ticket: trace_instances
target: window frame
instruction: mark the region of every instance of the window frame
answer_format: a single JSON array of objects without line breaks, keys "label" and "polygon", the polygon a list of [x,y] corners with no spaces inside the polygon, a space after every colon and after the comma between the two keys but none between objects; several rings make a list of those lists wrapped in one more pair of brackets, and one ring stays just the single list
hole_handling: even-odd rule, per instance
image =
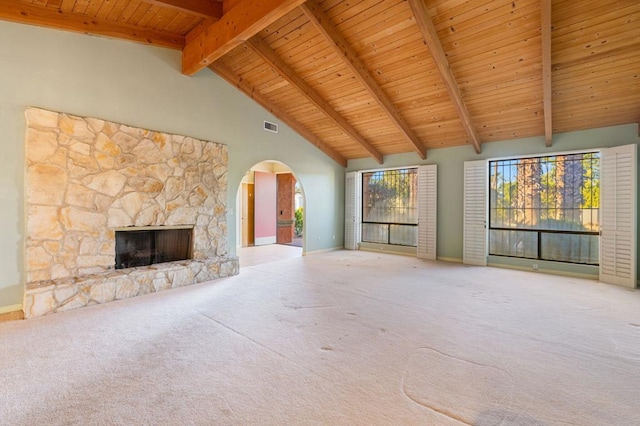
[{"label": "window frame", "polygon": [[[490,158],[486,160],[487,174],[487,224],[486,228],[487,238],[487,255],[491,256],[561,263],[594,266],[599,267],[600,263],[600,255],[599,253],[597,263],[550,259],[542,257],[542,235],[555,234],[596,236],[600,237],[600,229],[596,231],[558,230],[539,228],[525,228],[492,226],[491,185],[491,165],[493,162],[506,161],[516,161],[528,159],[535,159],[574,155],[598,154],[599,169],[602,156],[601,149],[591,149],[587,150],[580,150],[549,153],[544,153],[532,155],[509,156],[494,158]],[[537,257],[508,255],[504,254],[496,254],[491,252],[491,230],[500,231],[508,231],[532,233],[536,233],[537,243],[536,251]],[[600,225],[598,222],[598,229]]]},{"label": "window frame", "polygon": [[[418,244],[417,240],[418,228],[418,219],[416,214],[416,223],[368,221],[364,219],[365,215],[364,179],[365,174],[380,172],[386,172],[398,170],[415,170],[416,176],[416,185],[417,183],[419,165],[411,165],[409,166],[404,166],[385,168],[363,170],[359,171],[360,179],[360,219],[359,223],[360,231],[360,241],[369,244],[384,244],[392,246],[402,247],[417,248]],[[414,227],[416,235],[416,245],[392,243],[391,240],[391,226],[405,226]],[[363,236],[364,235],[363,228],[365,224],[380,225],[387,225],[387,241],[383,243],[376,241],[366,241]],[[416,213],[418,208],[416,199]]]}]

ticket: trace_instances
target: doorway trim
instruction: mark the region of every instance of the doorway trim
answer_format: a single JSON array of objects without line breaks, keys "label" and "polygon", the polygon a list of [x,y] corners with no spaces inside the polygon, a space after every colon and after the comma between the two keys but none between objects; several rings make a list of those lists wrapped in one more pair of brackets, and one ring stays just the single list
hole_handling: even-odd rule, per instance
[{"label": "doorway trim", "polygon": [[302,255],[306,255],[307,238],[306,240],[307,216],[307,200],[303,183],[299,179],[295,171],[285,163],[277,160],[264,160],[255,164],[246,171],[245,176],[241,179],[236,192],[236,221],[236,249],[242,248],[243,239],[242,224],[243,194],[242,190],[244,185],[252,180],[251,173],[257,171],[268,172],[276,174],[287,173],[291,173],[299,184],[302,197],[303,216],[302,237]]}]

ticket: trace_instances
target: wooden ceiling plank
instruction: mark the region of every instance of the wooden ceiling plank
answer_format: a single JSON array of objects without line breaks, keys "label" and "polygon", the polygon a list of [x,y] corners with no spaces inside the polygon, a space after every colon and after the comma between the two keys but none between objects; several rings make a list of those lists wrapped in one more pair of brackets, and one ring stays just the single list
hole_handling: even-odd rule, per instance
[{"label": "wooden ceiling plank", "polygon": [[347,166],[347,159],[325,143],[318,137],[276,105],[270,101],[258,91],[220,62],[212,64],[208,67],[221,77],[244,93],[280,120],[284,122],[295,131],[310,142],[343,167]]},{"label": "wooden ceiling plank", "polygon": [[127,22],[134,25],[138,25],[142,18],[146,15],[148,11],[152,9],[154,6],[150,4],[142,2],[139,2],[137,7],[133,11],[129,16],[128,12],[128,8],[123,12],[123,16],[120,20],[124,20],[124,16],[128,16]]},{"label": "wooden ceiling plank", "polygon": [[297,9],[293,9],[286,17],[275,23],[267,27],[260,32],[260,36],[272,46],[276,49],[276,46],[295,39],[298,35],[308,23],[306,17]]},{"label": "wooden ceiling plank", "polygon": [[85,13],[89,4],[89,0],[77,0],[74,5],[72,12],[81,14]]},{"label": "wooden ceiling plank", "polygon": [[102,4],[102,2],[91,1],[90,0],[87,8],[85,12],[86,15],[93,17],[96,15]]},{"label": "wooden ceiling plank", "polygon": [[188,33],[201,19],[193,15],[177,12],[171,20],[165,23],[162,27],[163,30],[173,32],[178,32],[184,34]]},{"label": "wooden ceiling plank", "polygon": [[561,36],[554,34],[553,40],[554,44],[554,49],[561,51],[574,48],[578,46],[586,48],[595,44],[609,43],[636,37],[640,34],[640,10],[634,13],[626,16],[622,16],[590,27]]},{"label": "wooden ceiling plank", "polygon": [[302,4],[306,0],[240,0],[226,13],[218,21],[210,23],[202,30],[194,29],[195,33],[187,35],[187,42],[182,54],[182,72],[187,75],[193,75],[215,61],[289,12]]},{"label": "wooden ceiling plank", "polygon": [[75,6],[76,0],[63,0],[59,9],[65,12],[72,12]]},{"label": "wooden ceiling plank", "polygon": [[581,16],[588,14],[588,22],[581,21],[577,22],[563,20],[565,21],[558,20],[554,11],[554,41],[565,39],[572,37],[581,37],[586,31],[595,34],[603,29],[607,30],[628,24],[632,21],[626,22],[627,19],[632,20],[634,15],[640,11],[640,4],[621,9],[612,9],[611,5],[603,6],[598,6],[581,11]]},{"label": "wooden ceiling plank", "polygon": [[[403,2],[391,1],[383,1],[373,4],[369,1],[364,3],[367,8],[347,19],[341,19],[331,15],[327,12],[325,13],[331,21],[335,23],[336,28],[341,34],[357,35],[357,39],[362,38],[364,43],[369,43],[368,37],[376,37],[373,39],[385,39],[402,28],[408,26],[407,21],[412,21],[412,17],[406,6]],[[384,22],[385,27],[385,31],[380,31],[380,22]]]},{"label": "wooden ceiling plank", "polygon": [[360,0],[356,2],[348,1],[341,1],[339,7],[332,7],[323,3],[323,7],[327,10],[327,15],[336,22],[350,26],[359,24],[376,14],[375,9],[385,0]]},{"label": "wooden ceiling plank", "polygon": [[509,1],[502,4],[496,2],[495,7],[493,4],[491,10],[473,18],[466,20],[460,20],[456,19],[457,23],[450,20],[447,20],[436,24],[433,18],[434,26],[440,35],[453,34],[458,34],[462,33],[466,35],[475,33],[480,36],[487,31],[492,31],[496,21],[503,22],[508,21],[517,26],[521,21],[535,16],[540,10],[539,2],[526,2],[526,3]]},{"label": "wooden ceiling plank", "polygon": [[423,0],[408,0],[409,4],[415,15],[417,23],[421,31],[426,44],[444,81],[450,96],[459,114],[463,126],[477,154],[481,153],[481,145],[472,123],[470,115],[465,105],[456,81],[452,72],[436,31]]},{"label": "wooden ceiling plank", "polygon": [[223,14],[221,2],[209,0],[142,0],[145,2],[154,5],[164,7],[205,18],[213,18],[220,19]]},{"label": "wooden ceiling plank", "polygon": [[176,17],[184,14],[175,10],[167,9],[161,9],[155,16],[153,20],[149,22],[148,27],[159,30],[165,30],[166,27],[173,22]]},{"label": "wooden ceiling plank", "polygon": [[125,0],[117,0],[114,6],[111,10],[106,19],[110,21],[119,21],[121,16],[127,8],[127,7],[130,2],[129,2]]},{"label": "wooden ceiling plank", "polygon": [[[481,35],[461,36],[454,39],[450,38],[442,40],[440,44],[447,52],[447,57],[451,58],[462,55],[465,59],[472,51],[479,52],[484,52],[499,48],[503,46],[513,46],[515,45],[526,46],[530,43],[532,36],[539,36],[540,32],[540,19],[534,21],[527,21],[522,23],[516,28],[505,26],[498,26],[492,31]],[[539,54],[539,43],[536,46]]]},{"label": "wooden ceiling plank", "polygon": [[332,47],[334,51],[348,67],[360,82],[366,89],[370,95],[379,105],[401,132],[407,141],[419,155],[421,159],[426,159],[426,152],[417,136],[406,122],[392,103],[384,91],[380,87],[364,64],[358,57],[354,50],[341,34],[337,32],[335,28],[315,0],[309,0],[300,7],[315,27],[326,39]]},{"label": "wooden ceiling plank", "polygon": [[[434,6],[433,13],[431,14],[434,25],[438,25],[440,22],[447,21],[454,25],[474,18],[478,16],[486,15],[490,10],[491,3],[496,2],[496,0],[488,0],[462,1],[456,0],[449,2],[440,2]],[[505,0],[511,3],[513,2],[509,0]]]},{"label": "wooden ceiling plank", "polygon": [[184,36],[150,29],[144,29],[133,25],[113,22],[72,13],[67,13],[57,10],[25,3],[20,3],[10,0],[0,0],[0,19],[20,23],[46,27],[87,34],[91,34],[123,39],[148,44],[176,49],[180,49],[184,46],[185,40]]},{"label": "wooden ceiling plank", "polygon": [[[137,9],[141,6],[141,3],[131,2],[130,2],[122,12],[122,13],[118,19],[119,22],[128,23],[132,23],[131,20],[132,16],[136,13]],[[147,8],[151,6],[145,4]]]},{"label": "wooden ceiling plank", "polygon": [[576,24],[584,28],[589,27],[594,17],[598,17],[608,13],[624,9],[630,6],[637,7],[638,3],[634,1],[606,0],[600,0],[591,4],[590,3],[588,9],[583,3],[572,0],[566,3],[567,8],[561,3],[554,1],[554,28],[560,29],[559,33],[562,34],[564,27]]},{"label": "wooden ceiling plank", "polygon": [[111,11],[114,7],[116,3],[116,1],[102,1],[102,3],[95,16],[95,18],[109,21],[108,17]]},{"label": "wooden ceiling plank", "polygon": [[542,45],[542,72],[543,94],[544,123],[545,131],[545,142],[547,147],[551,147],[553,135],[552,118],[552,73],[551,50],[551,0],[541,0],[541,23]]},{"label": "wooden ceiling plank", "polygon": [[155,21],[156,17],[158,14],[162,9],[163,8],[153,5],[151,5],[151,6],[146,12],[138,21],[136,25],[143,27],[147,27],[151,25],[151,23]]},{"label": "wooden ceiling plank", "polygon": [[[578,66],[583,66],[594,62],[603,59],[623,58],[637,54],[640,49],[640,42],[632,41],[630,43],[612,48],[598,51],[593,51],[585,53],[580,51],[574,54],[565,54],[553,62],[553,70],[557,71],[561,69],[569,69],[570,72],[576,72],[570,68]],[[557,54],[554,49],[554,54]]]},{"label": "wooden ceiling plank", "polygon": [[298,89],[310,101],[323,111],[346,133],[355,141],[369,152],[369,153],[379,164],[383,164],[383,155],[374,147],[349,123],[317,92],[287,64],[260,38],[253,38],[247,42],[247,45],[285,79]]}]

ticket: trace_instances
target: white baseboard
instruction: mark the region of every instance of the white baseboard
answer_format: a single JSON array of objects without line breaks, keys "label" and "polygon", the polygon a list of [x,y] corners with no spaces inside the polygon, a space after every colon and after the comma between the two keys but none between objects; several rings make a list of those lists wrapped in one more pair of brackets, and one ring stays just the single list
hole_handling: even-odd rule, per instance
[{"label": "white baseboard", "polygon": [[310,255],[319,254],[333,251],[345,249],[344,248],[343,246],[336,246],[336,247],[318,250],[310,251],[303,252],[303,256]]},{"label": "white baseboard", "polygon": [[400,246],[383,244],[371,243],[367,243],[361,242],[359,245],[359,250],[366,251],[383,253],[408,256],[412,257],[416,257],[417,253],[417,247]]},{"label": "white baseboard", "polygon": [[530,268],[522,266],[516,265],[512,265],[496,263],[488,263],[487,266],[492,267],[508,269],[516,270],[535,273],[540,273],[560,276],[580,278],[585,279],[598,281],[599,277],[598,275],[579,273],[569,271],[565,271],[548,269],[539,269],[534,271]]},{"label": "white baseboard", "polygon": [[254,245],[259,246],[257,245],[262,245],[275,244],[277,240],[275,236],[271,236],[269,237],[263,237],[255,238],[254,241]]},{"label": "white baseboard", "polygon": [[451,262],[456,263],[462,263],[463,261],[463,259],[459,258],[448,257],[444,257],[438,256],[437,259],[439,261]]},{"label": "white baseboard", "polygon": [[0,308],[0,314],[2,314],[12,312],[19,311],[23,309],[23,305],[21,304],[14,304],[16,305],[12,305],[1,307]]}]

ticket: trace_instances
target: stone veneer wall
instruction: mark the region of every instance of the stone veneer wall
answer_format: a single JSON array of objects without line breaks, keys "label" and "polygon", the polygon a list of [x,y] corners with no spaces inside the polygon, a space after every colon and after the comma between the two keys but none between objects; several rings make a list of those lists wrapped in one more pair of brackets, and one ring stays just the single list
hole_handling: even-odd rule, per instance
[{"label": "stone veneer wall", "polygon": [[[25,271],[26,285],[24,309],[27,317],[70,309],[213,279],[238,273],[238,258],[227,256],[226,198],[227,194],[227,149],[225,145],[141,129],[92,118],[85,118],[34,108],[27,108],[25,200],[26,204]],[[160,226],[165,225],[193,225],[193,260],[115,271],[115,229],[132,226]]]}]

